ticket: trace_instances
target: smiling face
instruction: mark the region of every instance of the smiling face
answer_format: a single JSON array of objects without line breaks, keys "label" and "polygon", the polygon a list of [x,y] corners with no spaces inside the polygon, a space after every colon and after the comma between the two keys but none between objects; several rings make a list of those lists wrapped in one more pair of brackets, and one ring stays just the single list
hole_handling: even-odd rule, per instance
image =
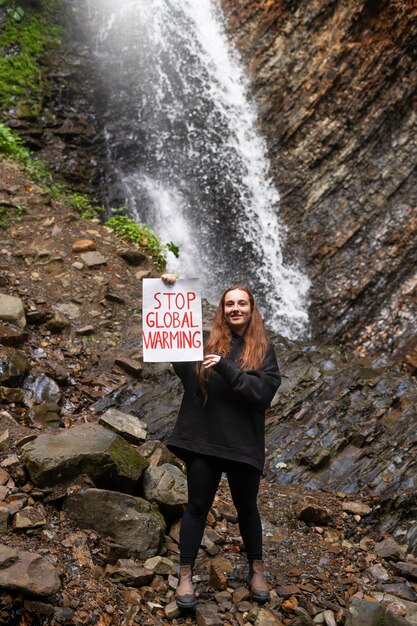
[{"label": "smiling face", "polygon": [[249,296],[246,292],[240,289],[234,289],[227,292],[224,301],[224,316],[227,323],[231,330],[240,335],[244,334],[251,318],[252,312],[252,308]]}]

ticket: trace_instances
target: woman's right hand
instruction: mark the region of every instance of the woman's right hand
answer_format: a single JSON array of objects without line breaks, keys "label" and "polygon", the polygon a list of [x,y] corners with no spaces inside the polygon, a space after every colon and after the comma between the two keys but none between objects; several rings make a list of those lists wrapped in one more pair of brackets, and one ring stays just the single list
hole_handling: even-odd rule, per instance
[{"label": "woman's right hand", "polygon": [[170,274],[166,273],[161,276],[161,278],[163,281],[165,283],[169,285],[174,285],[176,281],[176,277],[174,274]]}]

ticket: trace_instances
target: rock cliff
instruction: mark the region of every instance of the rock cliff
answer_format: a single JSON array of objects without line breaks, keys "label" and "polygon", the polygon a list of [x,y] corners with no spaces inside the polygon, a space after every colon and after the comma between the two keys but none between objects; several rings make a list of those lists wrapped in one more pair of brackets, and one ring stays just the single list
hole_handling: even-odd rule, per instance
[{"label": "rock cliff", "polygon": [[311,313],[313,336],[322,341],[351,343],[362,353],[376,350],[402,357],[407,354],[411,369],[415,369],[413,352],[416,303],[417,214],[416,209],[417,183],[416,97],[417,93],[416,66],[417,3],[380,0],[315,1],[269,0],[222,0],[229,29],[248,67],[260,113],[260,126],[269,143],[273,176],[281,193],[281,210],[289,229],[289,254],[301,254],[311,279]]}]

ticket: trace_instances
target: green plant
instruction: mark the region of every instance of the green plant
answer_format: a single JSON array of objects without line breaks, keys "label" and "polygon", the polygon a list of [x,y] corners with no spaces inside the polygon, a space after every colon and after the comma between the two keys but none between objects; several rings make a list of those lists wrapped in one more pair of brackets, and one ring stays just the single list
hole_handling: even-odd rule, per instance
[{"label": "green plant", "polygon": [[179,252],[178,246],[171,242],[168,244],[162,244],[153,230],[145,224],[137,223],[134,219],[120,213],[127,209],[121,206],[118,210],[111,209],[113,213],[117,213],[106,222],[106,226],[121,237],[130,242],[145,250],[152,258],[158,271],[165,271],[167,262],[166,254],[168,249],[178,256]]},{"label": "green plant", "polygon": [[0,122],[0,154],[18,161],[25,164],[30,161],[30,151],[24,146],[23,142],[19,136],[11,131],[8,127]]},{"label": "green plant", "polygon": [[0,6],[11,5],[7,9],[7,15],[16,22],[21,22],[25,14],[24,9],[20,6],[16,6],[14,0],[0,0]]},{"label": "green plant", "polygon": [[4,119],[7,114],[7,110],[13,107],[19,115],[30,116],[37,116],[40,111],[44,87],[43,78],[39,61],[42,54],[48,46],[59,43],[60,28],[53,23],[52,9],[54,4],[52,0],[42,0],[42,15],[36,15],[28,8],[26,12],[13,1],[0,0],[1,5],[10,5],[7,10],[7,18],[1,27],[0,36],[0,48],[3,52],[0,56],[0,107]]},{"label": "green plant", "polygon": [[56,194],[69,204],[85,219],[92,219],[99,218],[104,212],[104,208],[93,204],[87,195],[76,192],[69,192],[64,189],[63,186],[55,185],[54,188]]}]

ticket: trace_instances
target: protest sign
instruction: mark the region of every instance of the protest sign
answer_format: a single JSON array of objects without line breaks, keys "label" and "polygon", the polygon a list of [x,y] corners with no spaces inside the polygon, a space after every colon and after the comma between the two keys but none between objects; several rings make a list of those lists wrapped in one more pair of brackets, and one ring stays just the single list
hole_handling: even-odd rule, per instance
[{"label": "protest sign", "polygon": [[201,303],[200,288],[198,279],[186,279],[176,281],[174,285],[168,285],[160,279],[143,279],[143,326],[142,330],[143,350],[143,360],[147,362],[180,361],[203,361],[203,344]]}]

